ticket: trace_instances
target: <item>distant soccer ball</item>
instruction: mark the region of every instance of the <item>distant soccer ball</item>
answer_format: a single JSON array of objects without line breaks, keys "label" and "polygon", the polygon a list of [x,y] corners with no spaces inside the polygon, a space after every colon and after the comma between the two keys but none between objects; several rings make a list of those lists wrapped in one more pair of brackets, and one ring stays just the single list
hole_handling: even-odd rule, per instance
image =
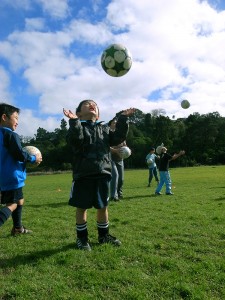
[{"label": "distant soccer ball", "polygon": [[147,161],[147,165],[150,166],[153,164],[153,161],[150,157]]},{"label": "distant soccer ball", "polygon": [[113,44],[106,48],[102,54],[101,59],[101,64],[104,71],[109,75],[113,77],[120,77],[125,75],[130,69],[132,65],[132,58],[130,53],[127,48],[120,44]]},{"label": "distant soccer ball", "polygon": [[131,149],[130,148],[126,146],[121,146],[123,147],[119,148],[120,154],[122,158],[123,159],[124,159],[128,158],[131,154]]},{"label": "distant soccer ball", "polygon": [[186,100],[182,100],[181,103],[181,107],[184,109],[186,109],[190,107],[190,105],[189,101],[185,99]]},{"label": "distant soccer ball", "polygon": [[162,150],[162,149],[164,146],[163,142],[162,144],[157,147],[156,150],[156,152],[159,156],[161,154]]},{"label": "distant soccer ball", "polygon": [[[23,149],[24,151],[31,155],[41,154],[40,150],[37,148],[33,146],[25,146]],[[38,165],[37,163],[29,163],[31,162],[27,163],[30,164],[28,165],[34,167]]]}]

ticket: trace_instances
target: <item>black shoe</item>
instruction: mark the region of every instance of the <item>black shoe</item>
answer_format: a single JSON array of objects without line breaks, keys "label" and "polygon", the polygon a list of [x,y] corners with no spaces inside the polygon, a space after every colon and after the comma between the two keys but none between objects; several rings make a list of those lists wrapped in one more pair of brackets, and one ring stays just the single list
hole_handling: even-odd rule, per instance
[{"label": "black shoe", "polygon": [[99,243],[101,244],[105,244],[105,243],[114,245],[115,246],[120,246],[121,244],[121,243],[117,238],[112,236],[113,235],[107,234],[105,236],[101,237],[98,238]]},{"label": "black shoe", "polygon": [[86,238],[82,239],[81,238],[77,238],[76,243],[78,249],[87,251],[91,251],[91,248],[89,244],[87,239]]},{"label": "black shoe", "polygon": [[171,192],[167,193],[165,194],[167,195],[173,195],[173,193]]},{"label": "black shoe", "polygon": [[11,231],[11,235],[14,236],[21,234],[31,234],[32,232],[33,231],[26,229],[23,225],[21,228],[17,228],[13,227]]},{"label": "black shoe", "polygon": [[120,200],[117,198],[112,197],[111,196],[110,201],[115,201],[116,202]]},{"label": "black shoe", "polygon": [[155,192],[155,195],[162,195],[162,193],[160,192]]},{"label": "black shoe", "polygon": [[123,195],[119,195],[119,197],[118,195],[119,199],[123,199]]}]

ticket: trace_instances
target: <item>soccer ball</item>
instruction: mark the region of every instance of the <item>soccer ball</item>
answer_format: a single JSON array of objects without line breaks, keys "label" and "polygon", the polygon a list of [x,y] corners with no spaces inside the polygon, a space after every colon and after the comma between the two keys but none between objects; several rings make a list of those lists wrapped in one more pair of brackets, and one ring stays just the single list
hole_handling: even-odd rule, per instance
[{"label": "soccer ball", "polygon": [[130,53],[127,48],[120,44],[113,44],[106,48],[102,54],[101,59],[101,64],[104,71],[109,75],[113,77],[120,77],[125,75],[130,69],[132,65],[132,58]]},{"label": "soccer ball", "polygon": [[[24,149],[23,150],[29,154],[32,155],[41,154],[40,150],[37,148],[33,146],[26,146],[22,148]],[[27,163],[30,164],[28,165],[34,167],[38,165],[37,163],[29,163],[31,162]]]},{"label": "soccer ball", "polygon": [[162,149],[164,146],[163,142],[161,145],[160,145],[156,148],[156,152],[159,156],[161,153]]},{"label": "soccer ball", "polygon": [[181,103],[181,107],[184,109],[186,109],[190,107],[190,105],[189,101],[185,99],[186,100],[182,100]]},{"label": "soccer ball", "polygon": [[150,157],[147,161],[147,165],[150,166],[153,164],[153,161]]},{"label": "soccer ball", "polygon": [[124,159],[128,158],[131,154],[131,149],[130,148],[126,146],[121,146],[123,147],[119,148],[121,158]]}]

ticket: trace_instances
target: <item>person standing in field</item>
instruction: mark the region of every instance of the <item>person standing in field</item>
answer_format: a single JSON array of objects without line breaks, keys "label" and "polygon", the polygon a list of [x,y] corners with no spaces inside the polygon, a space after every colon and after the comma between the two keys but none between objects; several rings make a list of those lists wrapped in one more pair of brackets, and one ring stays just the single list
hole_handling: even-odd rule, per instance
[{"label": "person standing in field", "polygon": [[41,154],[34,155],[30,155],[23,150],[21,144],[18,134],[14,132],[18,126],[18,122],[20,109],[5,103],[0,103],[0,181],[1,203],[7,205],[0,209],[0,228],[12,215],[13,227],[10,233],[14,236],[20,234],[24,234],[31,233],[31,230],[26,229],[22,224],[22,211],[24,203],[23,192],[22,188],[25,184],[26,176],[26,162],[36,163],[39,164],[42,160]]},{"label": "person standing in field", "polygon": [[159,181],[158,175],[157,171],[157,167],[156,162],[155,163],[156,158],[160,158],[155,154],[155,148],[153,147],[151,147],[149,152],[147,156],[146,157],[146,161],[149,171],[148,183],[148,187],[150,187],[153,177],[154,176],[157,183],[158,185]]},{"label": "person standing in field", "polygon": [[162,190],[164,183],[166,187],[166,195],[173,195],[172,190],[171,192],[172,187],[172,183],[169,170],[169,162],[176,159],[181,156],[185,154],[185,152],[186,151],[182,150],[178,153],[176,153],[173,155],[167,153],[167,148],[163,146],[158,146],[157,149],[157,153],[160,154],[159,167],[160,180],[155,192],[156,195],[161,195],[161,190]]},{"label": "person standing in field", "polygon": [[[110,183],[110,196],[111,196],[110,200],[118,201],[123,198],[123,193],[124,173],[124,162],[119,149],[123,146],[127,146],[125,141],[119,145],[115,145],[111,147],[110,146],[111,154],[112,173],[112,177]],[[108,122],[111,131],[115,131],[116,128],[117,118],[115,118]]]},{"label": "person standing in field", "polygon": [[104,125],[98,121],[99,117],[99,109],[95,101],[91,100],[82,100],[78,106],[75,114],[70,110],[63,109],[64,115],[69,118],[69,128],[67,138],[67,144],[71,147],[72,155],[73,181],[69,201],[69,205],[76,207],[76,229],[77,237],[76,244],[78,249],[91,251],[91,247],[89,243],[87,224],[87,210],[93,207],[97,209],[97,220],[98,240],[101,245],[107,243],[118,247],[122,243],[115,237],[109,234],[109,219],[108,214],[109,186],[111,178],[111,170],[110,147],[121,143],[126,139],[129,126],[129,116],[133,114],[135,109],[131,108],[123,111],[118,119],[115,132],[110,131],[109,125]]}]

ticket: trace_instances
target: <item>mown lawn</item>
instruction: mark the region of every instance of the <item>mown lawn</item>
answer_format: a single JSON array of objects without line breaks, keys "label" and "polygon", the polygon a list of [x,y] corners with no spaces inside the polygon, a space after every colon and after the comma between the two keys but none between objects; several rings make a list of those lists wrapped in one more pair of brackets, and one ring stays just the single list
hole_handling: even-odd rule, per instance
[{"label": "mown lawn", "polygon": [[225,260],[224,256],[225,242],[225,166],[211,167],[203,167],[170,169],[173,182],[173,196],[154,196],[155,181],[149,189],[147,185],[148,170],[126,170],[125,175],[124,194],[125,198],[119,202],[113,202],[109,203],[110,231],[122,241],[122,246],[118,248],[107,245],[97,245],[96,212],[93,208],[88,213],[88,226],[92,249],[91,253],[75,249],[75,209],[67,205],[71,182],[71,174],[28,176],[24,190],[26,202],[24,209],[23,224],[34,231],[32,235],[11,237],[10,232],[12,225],[11,218],[0,230],[0,299],[27,299],[31,300],[60,299],[125,299],[129,300],[134,299],[181,299],[218,300],[225,299]]}]

